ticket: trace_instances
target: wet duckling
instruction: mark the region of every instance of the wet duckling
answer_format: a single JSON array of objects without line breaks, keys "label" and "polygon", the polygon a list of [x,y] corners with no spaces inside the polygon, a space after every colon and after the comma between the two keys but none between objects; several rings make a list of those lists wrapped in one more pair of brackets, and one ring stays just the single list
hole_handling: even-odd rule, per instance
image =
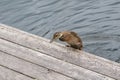
[{"label": "wet duckling", "polygon": [[68,42],[66,43],[70,44],[65,46],[70,47],[77,49],[82,50],[83,46],[81,38],[74,32],[68,31],[65,31],[61,32],[56,32],[53,36],[53,37],[50,42],[51,44],[54,40],[59,39],[61,41]]}]

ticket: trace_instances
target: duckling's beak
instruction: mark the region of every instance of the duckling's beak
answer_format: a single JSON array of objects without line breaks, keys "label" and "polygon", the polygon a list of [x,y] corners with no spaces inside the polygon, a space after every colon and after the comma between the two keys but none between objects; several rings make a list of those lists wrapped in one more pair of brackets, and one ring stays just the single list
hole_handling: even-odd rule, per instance
[{"label": "duckling's beak", "polygon": [[50,44],[51,43],[57,39],[55,39],[54,38],[50,40]]},{"label": "duckling's beak", "polygon": [[51,43],[55,40],[53,39],[51,39],[50,42]]},{"label": "duckling's beak", "polygon": [[50,41],[51,44],[52,42],[57,40],[58,39],[60,38],[58,37],[53,37]]}]

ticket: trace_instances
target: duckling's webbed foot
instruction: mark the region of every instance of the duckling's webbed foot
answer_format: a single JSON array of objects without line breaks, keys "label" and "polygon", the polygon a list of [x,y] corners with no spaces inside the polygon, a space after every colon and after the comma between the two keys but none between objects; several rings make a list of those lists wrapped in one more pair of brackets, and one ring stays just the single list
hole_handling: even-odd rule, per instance
[{"label": "duckling's webbed foot", "polygon": [[78,49],[81,50],[82,50],[83,46],[82,45],[78,45]]},{"label": "duckling's webbed foot", "polygon": [[70,45],[66,45],[66,47],[72,47]]}]

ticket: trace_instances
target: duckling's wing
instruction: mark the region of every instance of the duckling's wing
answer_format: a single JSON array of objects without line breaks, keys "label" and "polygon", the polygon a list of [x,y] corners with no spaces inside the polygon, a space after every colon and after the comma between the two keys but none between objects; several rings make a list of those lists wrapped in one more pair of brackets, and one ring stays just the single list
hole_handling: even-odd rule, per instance
[{"label": "duckling's wing", "polygon": [[73,35],[76,36],[78,35],[74,32],[69,32]]},{"label": "duckling's wing", "polygon": [[76,37],[77,41],[81,42],[82,44],[82,42],[81,38],[77,35],[78,34],[74,32],[70,32],[74,37],[75,39]]}]

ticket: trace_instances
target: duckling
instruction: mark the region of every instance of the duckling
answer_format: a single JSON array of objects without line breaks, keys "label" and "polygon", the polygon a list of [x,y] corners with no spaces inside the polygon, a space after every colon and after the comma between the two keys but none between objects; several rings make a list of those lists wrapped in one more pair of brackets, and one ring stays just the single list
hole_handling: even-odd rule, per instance
[{"label": "duckling", "polygon": [[64,31],[62,32],[58,32],[54,33],[53,37],[50,42],[51,43],[56,40],[59,39],[59,40],[67,43],[69,44],[65,46],[69,47],[73,47],[71,48],[82,50],[83,46],[81,38],[77,35],[77,33],[70,31]]}]

